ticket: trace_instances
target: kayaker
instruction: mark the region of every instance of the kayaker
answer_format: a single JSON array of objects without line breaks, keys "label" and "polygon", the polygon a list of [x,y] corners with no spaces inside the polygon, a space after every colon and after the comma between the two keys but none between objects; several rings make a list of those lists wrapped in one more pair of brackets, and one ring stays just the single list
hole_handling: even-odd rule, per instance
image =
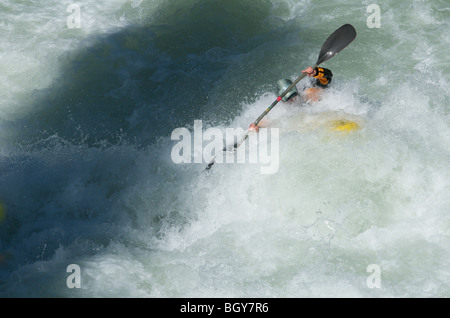
[{"label": "kayaker", "polygon": [[313,84],[313,87],[309,88],[305,90],[303,95],[305,100],[310,101],[318,101],[320,98],[321,88],[327,88],[330,83],[331,83],[333,75],[331,71],[327,68],[317,67],[313,69],[312,67],[309,67],[301,72],[307,74],[307,76],[312,77],[316,79]]},{"label": "kayaker", "polygon": [[[316,79],[313,83],[313,86],[304,90],[303,97],[306,101],[318,101],[320,97],[321,90],[328,87],[332,80],[333,75],[330,69],[319,67],[315,67],[314,70],[311,66],[302,71],[302,73],[306,73],[308,77],[312,77]],[[281,79],[277,83],[279,90],[278,94],[281,95],[292,83],[289,79]],[[299,94],[295,86],[284,96],[282,100],[286,102],[295,100],[295,97],[299,95]],[[249,131],[259,131],[259,125],[255,126],[253,122],[249,127]]]}]

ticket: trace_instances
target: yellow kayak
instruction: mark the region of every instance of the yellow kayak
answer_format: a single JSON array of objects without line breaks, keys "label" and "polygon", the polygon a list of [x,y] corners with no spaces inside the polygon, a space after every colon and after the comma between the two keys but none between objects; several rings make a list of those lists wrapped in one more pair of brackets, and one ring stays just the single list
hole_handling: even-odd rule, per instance
[{"label": "yellow kayak", "polygon": [[359,126],[356,122],[344,119],[339,119],[341,120],[334,120],[329,122],[331,129],[336,131],[349,132],[355,130],[359,128]]},{"label": "yellow kayak", "polygon": [[[310,130],[323,128],[328,129],[333,132],[345,132],[347,133],[355,131],[359,129],[363,126],[363,118],[340,111],[330,111],[332,112],[318,113],[314,114],[308,113],[298,113],[292,116],[281,124],[286,131],[292,130],[296,130],[301,132]],[[276,121],[271,125],[276,126]]]}]

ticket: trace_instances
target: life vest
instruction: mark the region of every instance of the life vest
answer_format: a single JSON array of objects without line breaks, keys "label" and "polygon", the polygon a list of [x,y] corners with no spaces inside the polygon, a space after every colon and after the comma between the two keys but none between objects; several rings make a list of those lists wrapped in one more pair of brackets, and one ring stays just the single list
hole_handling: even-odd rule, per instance
[{"label": "life vest", "polygon": [[317,67],[315,69],[316,71],[316,75],[313,77],[317,79],[317,80],[315,84],[318,86],[325,88],[331,82],[333,74],[332,74],[331,70],[325,68]]}]

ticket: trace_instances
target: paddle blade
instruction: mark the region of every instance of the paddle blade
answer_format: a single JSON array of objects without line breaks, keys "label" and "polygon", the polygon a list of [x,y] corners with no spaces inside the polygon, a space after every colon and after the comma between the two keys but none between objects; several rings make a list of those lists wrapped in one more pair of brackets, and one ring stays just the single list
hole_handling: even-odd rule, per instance
[{"label": "paddle blade", "polygon": [[356,37],[356,31],[351,24],[345,24],[338,29],[332,34],[329,37],[324,43],[321,49],[316,65],[318,65],[328,60],[334,56],[351,43]]}]

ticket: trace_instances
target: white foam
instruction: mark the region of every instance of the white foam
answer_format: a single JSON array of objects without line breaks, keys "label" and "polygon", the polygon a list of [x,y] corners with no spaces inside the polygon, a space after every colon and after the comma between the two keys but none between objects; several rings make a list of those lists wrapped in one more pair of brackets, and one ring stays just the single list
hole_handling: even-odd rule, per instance
[{"label": "white foam", "polygon": [[[202,172],[206,164],[175,165],[170,159],[173,143],[168,136],[157,136],[153,145],[146,148],[126,143],[90,145],[70,142],[55,135],[46,140],[1,152],[2,195],[10,203],[7,214],[15,217],[2,237],[0,254],[13,253],[11,261],[4,255],[6,269],[1,271],[2,295],[116,297],[417,297],[446,297],[449,293],[449,168],[448,84],[447,59],[439,52],[449,37],[440,33],[414,33],[416,17],[421,25],[439,25],[440,18],[432,15],[425,2],[413,6],[412,12],[401,9],[393,1],[382,7],[382,30],[368,30],[364,23],[356,23],[359,39],[327,64],[335,74],[332,85],[317,104],[279,103],[262,121],[266,126],[280,128],[280,170],[274,175],[261,175],[258,164],[215,164],[208,173]],[[66,20],[66,3],[22,5],[13,6],[12,0],[1,3],[15,11],[0,21],[11,36],[0,41],[1,70],[0,75],[2,119],[13,121],[23,93],[49,86],[59,72],[53,61],[91,36],[112,32],[130,23],[126,10],[148,10],[149,4],[138,0],[124,1],[81,1],[83,26],[79,33],[57,28]],[[306,12],[316,14],[312,23],[321,24],[321,29],[348,17],[337,14],[350,6],[355,13],[347,16],[355,21],[365,21],[365,1],[361,6],[342,0],[339,5],[284,1],[278,3],[288,11],[277,13],[287,20],[301,20]],[[246,129],[277,97],[269,90],[251,102],[242,104],[242,112],[234,114],[230,126]],[[65,286],[66,268],[69,263],[80,264],[82,272],[82,289],[73,291]],[[359,123],[359,129],[346,133],[329,130],[327,122],[346,118]],[[367,267],[373,263],[381,267],[381,289],[367,287]],[[269,64],[262,49],[245,44],[245,61]],[[242,83],[254,73],[226,72],[223,82],[231,88],[235,76]],[[229,58],[230,68],[240,69],[243,60]],[[330,16],[337,19],[324,26],[321,21]],[[302,57],[316,57],[311,47]],[[164,80],[163,74],[155,72],[153,80]],[[258,74],[258,81],[265,82],[265,74]],[[130,118],[138,127],[139,115]]]}]

